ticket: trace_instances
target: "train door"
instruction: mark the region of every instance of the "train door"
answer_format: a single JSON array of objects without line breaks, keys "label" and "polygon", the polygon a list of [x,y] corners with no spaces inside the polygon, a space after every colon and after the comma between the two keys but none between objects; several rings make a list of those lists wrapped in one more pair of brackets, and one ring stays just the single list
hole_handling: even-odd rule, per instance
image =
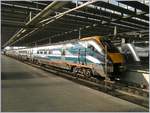
[{"label": "train door", "polygon": [[84,42],[83,47],[81,47],[79,48],[78,57],[79,64],[86,65],[87,64],[86,57],[86,44]]}]

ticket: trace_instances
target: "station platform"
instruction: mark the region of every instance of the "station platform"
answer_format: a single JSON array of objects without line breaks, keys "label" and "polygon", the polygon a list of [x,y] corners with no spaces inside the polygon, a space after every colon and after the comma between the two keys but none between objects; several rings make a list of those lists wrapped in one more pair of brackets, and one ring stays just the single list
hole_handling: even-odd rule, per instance
[{"label": "station platform", "polygon": [[1,108],[2,112],[59,112],[57,111],[66,112],[132,112],[136,111],[137,112],[141,112],[148,111],[148,109],[118,98],[109,95],[104,93],[87,87],[73,82],[56,75],[49,73],[39,69],[35,68],[16,60],[6,56],[1,55],[1,59],[2,65],[1,71],[2,70],[1,76],[2,90],[1,88],[2,98],[1,96],[2,102],[2,106]]},{"label": "station platform", "polygon": [[124,81],[138,84],[145,87],[148,91],[149,89],[149,74],[150,76],[149,70],[149,66],[137,65],[128,65],[127,67],[127,71],[122,74],[121,79]]}]

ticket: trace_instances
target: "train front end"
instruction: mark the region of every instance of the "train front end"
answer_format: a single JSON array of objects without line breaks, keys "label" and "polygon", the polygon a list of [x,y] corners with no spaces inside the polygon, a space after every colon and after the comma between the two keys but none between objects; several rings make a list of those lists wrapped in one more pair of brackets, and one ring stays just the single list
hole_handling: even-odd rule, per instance
[{"label": "train front end", "polygon": [[[108,68],[108,72],[112,72],[111,73],[110,75],[113,77],[117,77],[121,75],[120,74],[126,70],[125,61],[124,57],[119,51],[117,48],[117,47],[114,46],[110,40],[107,39],[109,38],[103,37],[99,37],[99,41],[101,46],[103,46],[104,52],[108,52],[107,53],[107,58],[108,62],[107,64]],[[111,67],[111,71],[109,71],[109,67]],[[107,47],[107,50],[105,51],[105,47]]]},{"label": "train front end", "polygon": [[113,67],[113,72],[111,73],[113,77],[114,76],[118,76],[123,72],[126,70],[125,61],[123,55],[120,53],[114,53],[108,52],[108,60],[109,58],[112,63]]}]

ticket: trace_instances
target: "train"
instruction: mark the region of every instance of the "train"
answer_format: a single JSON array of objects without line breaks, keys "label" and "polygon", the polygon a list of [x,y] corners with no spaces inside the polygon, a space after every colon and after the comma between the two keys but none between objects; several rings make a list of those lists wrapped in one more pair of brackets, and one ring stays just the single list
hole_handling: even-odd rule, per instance
[{"label": "train", "polygon": [[41,65],[46,65],[53,66],[67,70],[71,71],[73,73],[78,74],[78,73],[88,77],[94,76],[98,76],[106,78],[106,77],[110,78],[114,78],[118,76],[121,72],[125,71],[125,61],[124,57],[119,51],[111,42],[108,38],[100,36],[93,36],[89,37],[86,37],[81,39],[75,40],[66,41],[59,43],[52,44],[30,48],[16,49],[7,50],[5,53],[6,55],[14,57],[21,60],[33,62],[33,63]]}]

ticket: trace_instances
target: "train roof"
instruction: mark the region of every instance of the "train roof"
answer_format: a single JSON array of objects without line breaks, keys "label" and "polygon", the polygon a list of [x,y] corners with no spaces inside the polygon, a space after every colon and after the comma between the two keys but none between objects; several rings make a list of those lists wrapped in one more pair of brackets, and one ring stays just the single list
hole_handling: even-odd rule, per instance
[{"label": "train roof", "polygon": [[[56,45],[61,44],[70,43],[78,41],[81,41],[95,39],[93,40],[97,39],[101,39],[101,36],[92,36],[83,38],[79,39],[76,39],[64,41],[59,42],[55,43],[51,43],[39,46],[36,46],[36,47],[49,46],[52,44],[52,45]],[[33,48],[34,48],[34,47],[33,46]]]},{"label": "train roof", "polygon": [[12,49],[15,50],[26,50],[31,48],[35,48],[39,47],[48,46],[61,44],[70,43],[77,41],[80,41],[93,40],[91,39],[96,40],[99,42],[99,40],[100,40],[104,37],[100,36],[96,35],[98,36],[92,36],[79,39],[69,40],[61,42],[53,43],[51,45],[51,43],[43,45],[32,47],[23,48],[19,49]]},{"label": "train roof", "polygon": [[79,40],[88,40],[100,38],[100,36],[93,36],[89,37],[82,38]]},{"label": "train roof", "polygon": [[108,39],[108,37],[104,36],[97,36],[99,35],[96,36],[86,37],[79,40],[92,40],[90,39],[99,40]]}]

